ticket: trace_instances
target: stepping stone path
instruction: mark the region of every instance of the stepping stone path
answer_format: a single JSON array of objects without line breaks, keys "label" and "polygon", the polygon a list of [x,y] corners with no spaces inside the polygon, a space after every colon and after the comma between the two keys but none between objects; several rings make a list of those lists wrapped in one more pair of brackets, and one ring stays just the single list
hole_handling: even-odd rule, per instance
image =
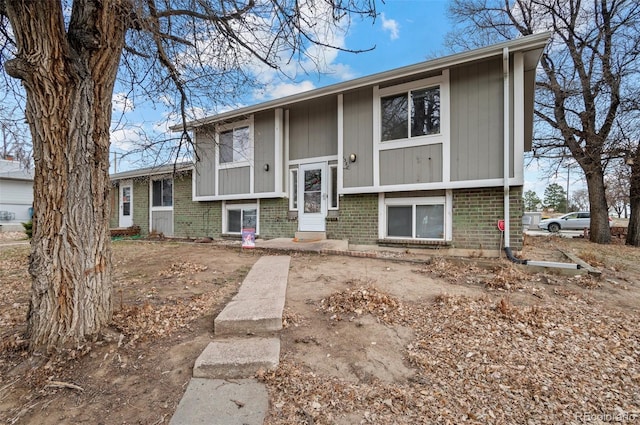
[{"label": "stepping stone path", "polygon": [[263,256],[255,263],[243,282],[237,294],[214,320],[214,333],[216,337],[196,360],[192,378],[182,399],[169,425],[213,424],[220,425],[262,425],[268,409],[268,394],[265,386],[252,378],[259,369],[276,369],[279,363],[280,339],[271,335],[282,328],[282,319],[290,261],[290,256]]}]

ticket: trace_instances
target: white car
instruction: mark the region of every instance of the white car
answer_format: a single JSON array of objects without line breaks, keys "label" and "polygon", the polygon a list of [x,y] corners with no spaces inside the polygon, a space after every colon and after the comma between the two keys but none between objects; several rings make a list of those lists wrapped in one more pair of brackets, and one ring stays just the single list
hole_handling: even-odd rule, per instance
[{"label": "white car", "polygon": [[[541,220],[538,225],[539,228],[547,230],[551,232],[557,232],[560,230],[582,230],[590,227],[590,212],[571,212],[559,217],[546,219]],[[612,221],[609,217],[609,225],[612,226]]]}]

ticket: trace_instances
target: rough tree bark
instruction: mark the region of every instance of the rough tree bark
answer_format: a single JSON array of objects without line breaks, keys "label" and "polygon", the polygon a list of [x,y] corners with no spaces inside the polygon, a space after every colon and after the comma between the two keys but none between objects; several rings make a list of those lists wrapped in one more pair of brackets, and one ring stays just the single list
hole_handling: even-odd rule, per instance
[{"label": "rough tree bark", "polygon": [[128,2],[124,0],[94,0],[76,1],[66,30],[61,2],[36,0],[6,0],[5,5],[18,49],[16,58],[6,62],[5,67],[8,74],[22,81],[27,93],[26,117],[31,129],[35,167],[33,233],[29,271],[32,277],[32,292],[28,317],[28,334],[32,351],[81,344],[110,320],[112,311],[111,296],[111,256],[108,220],[109,214],[109,135],[112,93],[124,41]]},{"label": "rough tree bark", "polygon": [[631,167],[630,198],[631,215],[629,220],[626,244],[638,247],[640,247],[640,147],[636,147],[635,153]]}]

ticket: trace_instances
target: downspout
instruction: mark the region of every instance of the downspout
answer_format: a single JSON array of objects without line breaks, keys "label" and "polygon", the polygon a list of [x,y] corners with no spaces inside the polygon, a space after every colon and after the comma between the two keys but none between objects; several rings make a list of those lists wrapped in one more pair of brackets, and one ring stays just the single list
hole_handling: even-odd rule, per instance
[{"label": "downspout", "polygon": [[510,158],[511,154],[510,149],[510,87],[509,68],[510,64],[509,59],[509,48],[504,46],[503,51],[503,115],[504,134],[503,147],[504,156],[503,159],[503,177],[504,181],[503,190],[504,222],[504,250],[508,259],[517,264],[527,264],[527,260],[522,260],[515,257],[512,252],[510,246],[510,188],[509,184],[510,166]]},{"label": "downspout", "polygon": [[504,221],[504,250],[508,259],[514,263],[525,265],[552,268],[581,269],[580,264],[528,260],[515,257],[512,252],[510,246],[510,187],[509,182],[511,157],[510,146],[510,112],[511,108],[510,95],[509,49],[506,46],[503,50],[503,76],[504,92],[503,96],[504,110],[504,115],[503,119],[504,125],[504,138],[503,142],[504,146],[503,171],[504,182],[503,187]]}]

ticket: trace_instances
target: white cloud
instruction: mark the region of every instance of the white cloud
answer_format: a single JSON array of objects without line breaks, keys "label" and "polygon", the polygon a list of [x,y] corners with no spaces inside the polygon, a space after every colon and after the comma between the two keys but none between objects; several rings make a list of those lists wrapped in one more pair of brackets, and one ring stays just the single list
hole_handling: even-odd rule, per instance
[{"label": "white cloud", "polygon": [[393,19],[387,19],[384,13],[381,14],[382,26],[384,30],[389,32],[391,40],[395,40],[399,38],[399,25],[397,21]]},{"label": "white cloud", "polygon": [[288,83],[268,84],[265,88],[265,90],[254,92],[254,98],[259,101],[280,98],[315,89],[315,87],[313,83],[307,80],[297,83]]},{"label": "white cloud", "polygon": [[112,130],[110,137],[111,143],[111,147],[123,151],[129,151],[139,146],[142,140],[144,140],[144,132],[141,127],[132,127],[128,126],[128,127]]},{"label": "white cloud", "polygon": [[128,98],[127,94],[122,92],[118,92],[113,94],[112,101],[112,107],[114,111],[121,112],[126,112],[134,110],[134,104],[132,100]]}]

